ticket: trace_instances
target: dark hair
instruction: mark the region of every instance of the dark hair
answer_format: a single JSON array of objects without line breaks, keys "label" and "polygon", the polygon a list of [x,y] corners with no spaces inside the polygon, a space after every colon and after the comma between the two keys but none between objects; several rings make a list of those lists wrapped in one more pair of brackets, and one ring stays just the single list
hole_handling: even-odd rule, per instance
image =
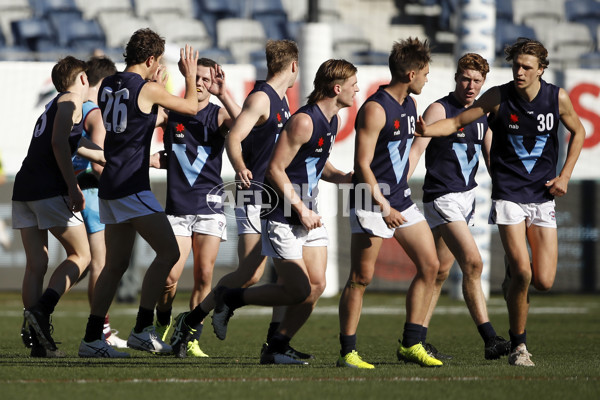
[{"label": "dark hair", "polygon": [[143,63],[147,59],[153,55],[156,59],[163,54],[165,49],[165,40],[155,32],[148,28],[144,28],[134,32],[126,46],[124,57],[127,66],[130,66]]},{"label": "dark hair", "polygon": [[266,45],[265,51],[268,71],[268,74],[273,75],[283,71],[292,61],[298,61],[299,52],[297,44],[291,40],[269,40]]},{"label": "dark hair", "polygon": [[313,104],[322,99],[334,96],[333,89],[335,85],[346,80],[356,74],[357,68],[351,63],[342,59],[330,59],[321,64],[315,76],[314,83],[314,88],[307,101],[308,104]]},{"label": "dark hair", "polygon": [[398,42],[394,42],[388,61],[390,71],[393,79],[398,78],[412,71],[419,71],[427,66],[431,59],[430,50],[428,40],[422,42],[417,38],[408,37],[410,38]]},{"label": "dark hair", "polygon": [[487,60],[480,55],[475,53],[467,53],[458,60],[456,73],[459,74],[467,70],[472,70],[480,72],[483,78],[485,79],[488,72],[489,72],[490,68]]},{"label": "dark hair", "polygon": [[104,78],[108,76],[114,75],[117,71],[116,67],[113,61],[106,57],[102,56],[93,56],[86,62],[87,66],[87,72],[88,79],[90,86],[94,86],[100,82]]},{"label": "dark hair", "polygon": [[52,81],[55,87],[58,92],[66,92],[70,86],[74,84],[78,74],[87,70],[87,64],[83,61],[70,56],[68,56],[56,62],[58,63],[53,68],[51,74]]},{"label": "dark hair", "polygon": [[514,44],[505,47],[504,52],[506,56],[506,61],[512,61],[522,54],[535,56],[538,59],[539,67],[543,68],[547,68],[549,64],[548,58],[548,52],[541,42],[528,38],[520,37]]},{"label": "dark hair", "polygon": [[217,62],[211,59],[207,58],[199,58],[196,65],[206,67],[213,68],[217,66]]}]

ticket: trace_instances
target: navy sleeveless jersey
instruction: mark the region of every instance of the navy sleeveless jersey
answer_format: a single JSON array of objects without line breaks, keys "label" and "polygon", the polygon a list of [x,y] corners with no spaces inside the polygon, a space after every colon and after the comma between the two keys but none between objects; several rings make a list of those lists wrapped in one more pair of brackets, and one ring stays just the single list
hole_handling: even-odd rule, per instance
[{"label": "navy sleeveless jersey", "polygon": [[[401,105],[385,90],[385,86],[381,86],[378,91],[368,98],[359,111],[360,113],[368,102],[372,101],[381,105],[385,112],[385,124],[378,137],[373,158],[370,167],[379,185],[383,195],[392,207],[400,212],[410,207],[413,203],[410,197],[410,191],[407,181],[407,175],[409,167],[409,153],[414,137],[417,114],[414,100],[408,95]],[[353,180],[353,188],[350,192],[350,207],[374,211],[375,207],[369,191],[365,189],[357,190],[358,181],[355,174]]]},{"label": "navy sleeveless jersey", "polygon": [[[425,155],[426,174],[423,187],[423,202],[430,202],[445,194],[463,192],[470,190],[477,186],[475,178],[478,168],[481,148],[488,126],[487,117],[483,116],[449,136],[432,138],[427,147]],[[457,101],[452,93],[436,101],[444,107],[447,119],[453,117],[465,110],[464,106]]]},{"label": "navy sleeveless jersey", "polygon": [[99,91],[99,106],[102,112],[106,133],[104,148],[106,164],[99,181],[99,197],[106,200],[116,199],[150,189],[149,176],[149,162],[151,141],[156,122],[158,108],[155,104],[150,114],[143,113],[138,107],[138,97],[142,87],[146,82],[138,73],[121,72],[104,79]]},{"label": "navy sleeveless jersey", "polygon": [[210,103],[195,116],[186,116],[171,111],[164,137],[165,149],[167,153],[167,197],[165,210],[167,214],[176,215],[189,215],[222,213],[223,203],[223,195],[221,173],[224,144],[224,138],[220,131],[218,124],[218,114],[221,107]]},{"label": "navy sleeveless jersey", "polygon": [[[62,195],[68,195],[68,188],[57,163],[51,143],[58,99],[66,93],[60,93],[47,104],[44,112],[37,120],[27,154],[20,169],[15,177],[12,199],[16,201],[34,201]],[[68,140],[71,154],[75,153],[83,130],[83,119],[73,126]]]},{"label": "navy sleeveless jersey", "polygon": [[492,182],[492,198],[506,200],[519,203],[541,203],[554,199],[544,184],[555,177],[558,159],[558,148],[559,104],[558,100],[559,88],[542,80],[540,89],[533,101],[529,102],[518,96],[513,81],[500,86],[501,102],[497,115],[490,116],[490,126],[493,132],[490,158]]},{"label": "navy sleeveless jersey", "polygon": [[[290,111],[286,98],[280,98],[276,91],[265,81],[257,81],[250,95],[256,92],[261,91],[268,95],[270,102],[270,110],[268,119],[262,124],[253,128],[249,134],[242,142],[242,154],[245,165],[252,172],[253,180],[259,183],[263,183],[265,172],[273,150],[276,141],[280,132],[284,125],[290,117]],[[260,204],[262,188],[253,183],[249,190],[239,190],[237,195],[238,205]]]},{"label": "navy sleeveless jersey", "polygon": [[[312,119],[313,127],[312,135],[308,142],[303,144],[285,171],[296,191],[306,206],[313,211],[318,212],[317,207],[318,183],[334,143],[338,128],[338,119],[336,114],[329,122],[317,104],[309,104],[300,108],[296,114],[302,113],[306,114]],[[278,193],[273,190],[270,182],[265,179],[266,189],[263,193],[263,207],[267,208],[266,204],[270,204],[270,208],[262,213],[263,218],[293,225],[301,225],[299,217]]]}]

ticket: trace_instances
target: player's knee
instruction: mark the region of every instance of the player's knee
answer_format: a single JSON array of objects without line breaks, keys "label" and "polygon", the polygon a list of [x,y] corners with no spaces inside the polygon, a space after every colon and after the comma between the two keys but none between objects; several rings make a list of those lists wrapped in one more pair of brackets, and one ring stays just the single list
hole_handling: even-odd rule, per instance
[{"label": "player's knee", "polygon": [[511,277],[512,284],[516,285],[524,290],[528,288],[531,283],[532,279],[532,275],[530,270],[522,270],[515,273],[511,276]]},{"label": "player's knee", "polygon": [[420,271],[424,278],[428,281],[432,282],[436,280],[440,269],[440,265],[439,261],[435,258],[421,265]]},{"label": "player's knee", "polygon": [[180,252],[178,246],[169,246],[159,253],[157,251],[156,259],[163,263],[167,265],[174,266],[180,258]]},{"label": "player's knee", "polygon": [[259,282],[261,278],[261,274],[257,271],[251,275],[246,279],[245,280],[246,284],[245,287],[253,286]]},{"label": "player's knee", "polygon": [[483,260],[479,257],[472,258],[467,258],[462,269],[463,275],[466,279],[475,280],[480,279],[482,273],[483,267]]},{"label": "player's knee", "polygon": [[322,295],[324,291],[326,286],[326,282],[325,279],[324,279],[315,283],[311,283],[311,295],[310,295],[315,301]]},{"label": "player's knee", "polygon": [[295,285],[288,292],[291,298],[292,304],[297,304],[301,303],[307,299],[311,294],[312,289],[310,284],[307,279],[307,282],[302,282]]},{"label": "player's knee", "polygon": [[164,289],[165,293],[166,293],[172,290],[174,291],[177,285],[178,281],[178,277],[174,276],[171,272],[167,278],[166,282],[165,283],[165,287]]},{"label": "player's knee", "polygon": [[365,290],[367,286],[371,283],[371,280],[357,277],[355,278],[347,281],[346,286],[352,289]]},{"label": "player's knee", "polygon": [[552,288],[554,280],[554,279],[545,278],[547,279],[535,277],[532,281],[533,286],[538,290],[541,291],[548,291]]}]

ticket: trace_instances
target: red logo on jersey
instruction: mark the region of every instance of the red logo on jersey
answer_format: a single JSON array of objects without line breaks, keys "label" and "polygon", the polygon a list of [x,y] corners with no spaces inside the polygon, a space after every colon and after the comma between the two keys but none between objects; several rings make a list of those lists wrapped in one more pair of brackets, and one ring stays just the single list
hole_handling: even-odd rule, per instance
[{"label": "red logo on jersey", "polygon": [[466,128],[463,127],[459,129],[459,132],[464,132],[464,129]]},{"label": "red logo on jersey", "polygon": [[276,116],[278,122],[281,122],[282,120],[281,114],[279,113],[277,113]]},{"label": "red logo on jersey", "polygon": [[318,142],[318,146],[321,147],[322,147],[324,143],[324,139],[321,137]]},{"label": "red logo on jersey", "polygon": [[510,117],[510,121],[514,123],[518,122],[519,120],[518,116],[515,114],[511,114]]},{"label": "red logo on jersey", "polygon": [[178,123],[175,128],[177,132],[181,133],[181,132],[185,131],[183,130],[185,129],[183,124],[179,123]]},{"label": "red logo on jersey", "polygon": [[394,129],[399,129],[400,125],[400,123],[397,119],[395,120],[394,121]]}]

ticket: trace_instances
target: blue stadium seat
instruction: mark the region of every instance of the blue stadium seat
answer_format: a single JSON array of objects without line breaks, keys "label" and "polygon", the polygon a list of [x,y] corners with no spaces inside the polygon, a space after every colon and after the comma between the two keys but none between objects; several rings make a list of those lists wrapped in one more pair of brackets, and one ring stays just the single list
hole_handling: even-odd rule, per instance
[{"label": "blue stadium seat", "polygon": [[518,25],[511,23],[497,21],[499,22],[496,27],[495,46],[496,56],[502,57],[505,46],[513,43],[520,37],[524,37],[532,39],[537,39],[534,29],[525,25]]},{"label": "blue stadium seat", "polygon": [[77,5],[74,0],[30,0],[31,6],[34,12],[34,16],[40,17],[44,17],[53,12],[60,12],[79,11]]},{"label": "blue stadium seat", "polygon": [[503,23],[513,23],[513,0],[501,0],[496,2],[496,20],[502,20]]},{"label": "blue stadium seat", "polygon": [[235,18],[239,16],[239,10],[240,4],[238,4],[236,0],[197,0],[197,8],[198,12],[197,19],[200,19],[204,23],[208,33],[213,37],[213,43],[217,43],[218,39],[216,26],[219,19],[230,18]]},{"label": "blue stadium seat", "polygon": [[216,47],[210,47],[212,48],[203,49],[200,56],[211,59],[221,65],[227,64],[231,64],[235,63],[235,62],[231,53],[229,50]]},{"label": "blue stadium seat", "polygon": [[49,47],[54,47],[56,44],[54,33],[48,21],[44,19],[36,18],[29,19],[21,20],[11,22],[11,27],[13,34],[15,45],[24,47],[32,51],[41,51]]},{"label": "blue stadium seat", "polygon": [[292,38],[287,28],[288,26],[288,19],[287,14],[282,4],[281,0],[253,0],[250,4],[250,17],[255,20],[261,22],[268,38],[278,40]]},{"label": "blue stadium seat", "polygon": [[68,47],[74,50],[83,50],[91,52],[96,49],[104,49],[106,46],[104,33],[96,20],[79,20],[72,20],[65,23],[57,29],[58,43],[63,46]]},{"label": "blue stadium seat", "polygon": [[567,21],[585,24],[588,28],[596,44],[598,40],[597,34],[598,28],[600,25],[600,2],[593,0],[569,0],[565,2],[565,17]]}]

